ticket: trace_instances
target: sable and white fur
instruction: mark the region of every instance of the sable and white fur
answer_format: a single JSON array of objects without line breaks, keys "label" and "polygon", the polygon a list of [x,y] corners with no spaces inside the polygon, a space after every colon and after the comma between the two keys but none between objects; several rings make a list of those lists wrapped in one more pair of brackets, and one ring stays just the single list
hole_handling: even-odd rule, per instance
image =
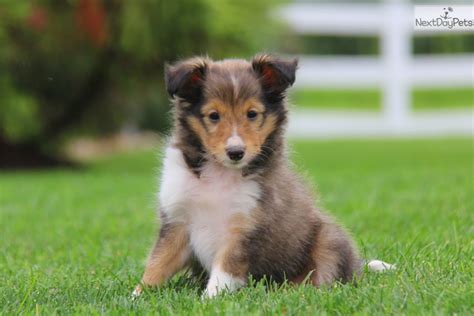
[{"label": "sable and white fur", "polygon": [[[195,58],[167,67],[166,84],[173,103],[175,121],[173,134],[166,148],[160,185],[159,202],[161,225],[159,237],[149,257],[141,284],[135,290],[135,295],[140,295],[143,286],[158,286],[182,269],[192,266],[205,271],[208,277],[205,295],[213,296],[224,290],[233,291],[245,285],[250,274],[254,279],[267,278],[277,282],[288,281],[300,284],[305,280],[317,286],[338,281],[347,282],[360,272],[362,264],[351,240],[342,228],[319,210],[306,186],[290,168],[285,149],[284,133],[287,117],[286,90],[294,83],[297,60],[285,60],[266,55],[259,55],[250,62],[243,60],[226,60],[218,62],[203,58]],[[368,264],[369,269],[380,270],[391,268],[388,264],[376,261]]]}]

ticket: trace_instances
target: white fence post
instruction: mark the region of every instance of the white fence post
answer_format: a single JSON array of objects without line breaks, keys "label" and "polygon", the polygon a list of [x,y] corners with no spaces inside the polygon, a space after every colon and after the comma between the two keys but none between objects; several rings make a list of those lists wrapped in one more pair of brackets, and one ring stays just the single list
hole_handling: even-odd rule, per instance
[{"label": "white fence post", "polygon": [[409,77],[406,75],[410,73],[411,55],[411,36],[410,23],[406,23],[409,17],[408,7],[403,2],[395,1],[387,1],[384,5],[384,12],[386,19],[383,27],[381,39],[381,51],[384,68],[383,75],[383,114],[388,123],[397,128],[401,127],[407,120],[411,107],[411,102],[410,89],[411,83]]}]

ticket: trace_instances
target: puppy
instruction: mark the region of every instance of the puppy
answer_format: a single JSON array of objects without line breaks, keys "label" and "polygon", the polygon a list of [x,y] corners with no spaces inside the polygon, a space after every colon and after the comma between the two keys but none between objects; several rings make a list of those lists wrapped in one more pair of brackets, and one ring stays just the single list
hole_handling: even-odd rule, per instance
[{"label": "puppy", "polygon": [[[206,58],[192,58],[166,68],[166,87],[172,101],[174,112],[174,130],[166,149],[163,165],[159,197],[161,228],[158,239],[150,254],[141,283],[134,291],[134,295],[140,295],[143,286],[159,286],[179,271],[196,263],[209,274],[204,296],[212,297],[223,291],[233,291],[245,285],[249,276],[257,280],[265,277],[278,283],[286,280],[296,283],[307,281],[316,286],[338,281],[349,282],[361,269],[361,261],[351,240],[344,230],[318,209],[309,191],[289,166],[284,137],[288,113],[286,91],[294,83],[298,60],[287,60],[267,55],[258,55],[252,61],[236,60],[213,61]],[[378,271],[392,266],[375,260],[368,266]]]}]

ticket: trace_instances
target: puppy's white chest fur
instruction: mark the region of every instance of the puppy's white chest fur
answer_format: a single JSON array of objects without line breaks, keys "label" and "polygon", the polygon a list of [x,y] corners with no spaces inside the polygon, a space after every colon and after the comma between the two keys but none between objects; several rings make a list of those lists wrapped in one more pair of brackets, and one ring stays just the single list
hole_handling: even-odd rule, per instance
[{"label": "puppy's white chest fur", "polygon": [[229,235],[229,225],[234,215],[239,214],[248,215],[256,207],[260,192],[260,187],[255,181],[242,178],[240,171],[230,169],[211,163],[206,166],[198,179],[187,167],[181,153],[177,148],[168,147],[164,161],[159,198],[162,210],[171,221],[180,221],[187,224],[192,250],[205,269],[210,271],[215,256],[220,246],[224,244]]}]

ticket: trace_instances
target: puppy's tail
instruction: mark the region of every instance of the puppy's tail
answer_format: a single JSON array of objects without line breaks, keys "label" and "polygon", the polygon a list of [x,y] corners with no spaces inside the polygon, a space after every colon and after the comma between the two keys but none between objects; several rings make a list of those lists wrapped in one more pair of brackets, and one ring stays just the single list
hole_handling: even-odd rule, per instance
[{"label": "puppy's tail", "polygon": [[397,267],[393,264],[390,264],[382,261],[380,260],[369,260],[371,261],[367,261],[364,263],[367,267],[369,271],[378,272],[383,272],[389,270],[395,270],[396,268]]}]

